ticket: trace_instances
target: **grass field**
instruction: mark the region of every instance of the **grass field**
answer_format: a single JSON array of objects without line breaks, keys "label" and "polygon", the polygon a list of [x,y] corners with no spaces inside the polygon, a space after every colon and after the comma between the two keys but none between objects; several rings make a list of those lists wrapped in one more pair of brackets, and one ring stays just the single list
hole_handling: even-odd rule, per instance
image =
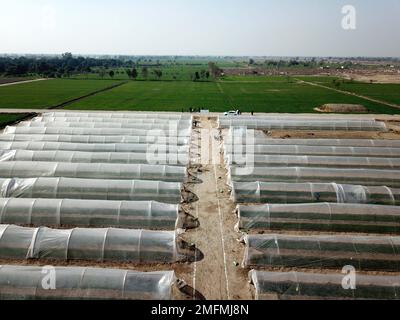
[{"label": "grass field", "polygon": [[5,127],[8,123],[12,123],[13,122],[23,118],[26,114],[0,114],[0,128],[1,128]]},{"label": "grass field", "polygon": [[16,85],[4,87],[0,87],[0,108],[46,108],[63,103],[63,102],[83,96],[95,91],[106,88],[119,82],[115,81],[105,80],[71,80],[57,79]]},{"label": "grass field", "polygon": [[68,106],[68,109],[80,109],[93,110],[97,109],[124,110],[181,111],[182,109],[186,111],[189,107],[209,109],[214,112],[220,112],[232,109],[240,109],[245,112],[290,112],[294,113],[313,112],[314,108],[327,103],[346,103],[363,104],[373,113],[400,113],[400,109],[396,109],[355,97],[350,96],[326,89],[290,81],[285,77],[246,78],[239,78],[218,82],[145,82],[141,81],[128,83],[112,90],[90,97]]},{"label": "grass field", "polygon": [[[299,79],[324,85],[346,91],[351,92],[395,104],[400,105],[400,84],[378,84],[344,80],[330,77],[302,77]],[[334,79],[338,80],[340,84],[337,88],[333,81]]]}]

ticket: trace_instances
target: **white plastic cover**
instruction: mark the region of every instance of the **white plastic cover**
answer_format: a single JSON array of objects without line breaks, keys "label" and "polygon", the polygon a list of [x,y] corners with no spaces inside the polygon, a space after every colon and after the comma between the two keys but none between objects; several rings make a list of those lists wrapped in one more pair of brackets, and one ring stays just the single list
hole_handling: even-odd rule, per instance
[{"label": "white plastic cover", "polygon": [[[38,199],[0,198],[0,224],[5,224],[59,227],[67,226],[96,228],[101,227],[109,227],[135,229],[157,229],[172,230],[178,225],[179,205],[169,204],[150,201],[115,201],[60,199]],[[184,219],[184,215],[180,218]]]},{"label": "white plastic cover", "polygon": [[151,154],[141,153],[104,152],[83,152],[59,151],[11,150],[0,150],[0,162],[9,161],[58,162],[83,163],[98,163],[143,164],[161,165],[180,166],[185,166],[189,164],[189,156],[186,154],[159,154],[153,157]]},{"label": "white plastic cover", "polygon": [[112,144],[104,143],[100,144],[92,143],[75,143],[53,142],[31,141],[27,141],[23,142],[0,142],[0,150],[35,150],[39,151],[48,150],[74,151],[93,152],[119,152],[142,153],[147,153],[156,155],[161,154],[187,154],[189,151],[189,146],[183,146],[160,144],[129,144],[125,143],[119,144]]},{"label": "white plastic cover", "polygon": [[378,186],[344,185],[332,183],[270,183],[260,182],[238,183],[234,182],[232,187],[233,189],[232,194],[236,202],[241,203],[306,203],[319,202],[342,203],[369,204],[396,205],[400,205],[400,189],[395,189],[384,186]]},{"label": "white plastic cover", "polygon": [[219,128],[242,127],[246,127],[249,129],[272,130],[306,130],[353,131],[387,131],[386,123],[373,120],[330,120],[324,119],[312,120],[312,118],[291,120],[284,119],[266,120],[259,120],[256,118],[247,119],[235,118],[223,118],[219,117]]},{"label": "white plastic cover", "polygon": [[245,230],[284,230],[298,231],[343,232],[400,234],[400,206],[394,206],[371,205],[357,204],[317,203],[305,203],[303,204],[269,204],[253,206],[248,206],[238,205],[237,210],[239,221],[236,229]]},{"label": "white plastic cover", "polygon": [[[50,299],[79,300],[173,300],[172,291],[176,278],[173,271],[161,271],[145,273],[128,270],[94,268],[72,267],[55,267],[50,270],[45,270],[45,268],[33,266],[15,266],[8,265],[4,266],[0,266],[0,300],[45,300]],[[55,290],[45,290],[42,285],[46,280],[50,272],[54,272],[55,278]]]},{"label": "white plastic cover", "polygon": [[132,129],[155,130],[155,129],[162,130],[180,130],[185,129],[190,130],[193,124],[189,121],[168,121],[164,123],[157,123],[153,124],[149,123],[143,123],[134,121],[122,123],[120,122],[46,122],[28,121],[18,123],[18,127],[43,128],[48,128],[55,127],[59,128],[63,127],[78,128],[105,128],[128,129]]},{"label": "white plastic cover", "polygon": [[[400,140],[381,140],[359,139],[276,139],[265,137],[255,137],[254,145],[294,145],[301,146],[299,145],[318,146],[326,146],[349,147],[377,147],[400,148]],[[245,131],[232,130],[229,134],[227,139],[225,140],[227,144],[237,143],[244,144],[246,143],[247,134],[249,136],[251,135]]]},{"label": "white plastic cover", "polygon": [[156,201],[170,203],[180,203],[182,200],[182,193],[183,185],[180,183],[170,183],[158,181],[126,180],[107,180],[87,179],[65,178],[42,178],[20,179],[13,178],[11,179],[0,179],[0,187],[1,197],[6,198],[39,198],[62,199],[80,199],[113,200]]},{"label": "white plastic cover", "polygon": [[[336,168],[359,168],[382,169],[391,169],[400,170],[400,158],[357,157],[312,156],[272,155],[254,155],[253,159],[255,166],[288,167],[313,167]],[[225,157],[227,165],[243,165],[246,159],[242,156],[229,155]]]},{"label": "white plastic cover", "polygon": [[99,117],[94,117],[87,115],[89,116],[71,117],[63,117],[57,116],[59,117],[36,117],[31,121],[40,122],[67,122],[71,123],[82,122],[91,122],[100,123],[104,122],[115,123],[137,123],[137,119],[140,119],[140,123],[147,124],[155,124],[159,123],[162,124],[166,124],[170,122],[175,122],[186,123],[189,127],[192,125],[192,121],[191,117],[181,119],[151,118],[141,118],[139,117],[134,119],[130,118],[121,118]]},{"label": "white plastic cover", "polygon": [[277,267],[304,268],[332,268],[341,269],[345,266],[352,266],[359,271],[370,270],[379,271],[393,271],[398,272],[400,269],[400,237],[380,236],[352,236],[343,234],[335,236],[324,236],[320,235],[304,236],[299,236],[282,234],[267,234],[263,235],[246,235],[243,239],[245,243],[245,255],[243,263],[244,267],[254,266]]},{"label": "white plastic cover", "polygon": [[7,126],[4,131],[5,134],[37,134],[44,135],[42,134],[59,135],[97,135],[104,136],[108,135],[125,136],[151,136],[174,137],[188,137],[192,134],[190,129],[167,130],[163,130],[157,129],[153,130],[139,129],[129,129],[107,128],[81,128],[59,127],[17,127]]},{"label": "white plastic cover", "polygon": [[68,118],[73,117],[80,117],[103,118],[120,118],[143,119],[166,119],[177,120],[192,119],[192,114],[180,114],[176,113],[176,114],[169,113],[155,112],[151,113],[139,112],[118,112],[114,111],[112,112],[47,112],[42,114],[43,117],[64,117]]},{"label": "white plastic cover", "polygon": [[17,142],[32,141],[63,142],[72,143],[95,144],[160,144],[184,145],[189,143],[189,138],[181,137],[143,136],[101,136],[79,135],[51,135],[49,134],[43,135],[5,134],[0,134],[0,141],[13,141]]},{"label": "white plastic cover", "polygon": [[177,182],[183,182],[187,176],[187,171],[185,167],[158,165],[128,164],[115,164],[93,163],[40,162],[10,161],[8,162],[0,162],[0,176],[4,178],[24,178],[47,177],[82,178],[93,179],[110,179],[131,180],[135,179],[142,180],[155,180]]},{"label": "white plastic cover", "polygon": [[248,149],[258,155],[299,155],[322,156],[336,156],[369,157],[373,157],[396,158],[400,157],[400,148],[368,147],[346,147],[324,146],[314,146],[292,145],[263,145],[225,144],[224,149],[225,155],[234,155],[243,156]]},{"label": "white plastic cover", "polygon": [[239,182],[261,181],[268,182],[329,182],[379,186],[400,187],[400,170],[386,170],[364,169],[347,169],[325,168],[290,167],[256,167],[252,169],[250,174],[239,167],[231,167],[229,170],[229,176],[232,181]]},{"label": "white plastic cover", "polygon": [[313,273],[291,272],[267,272],[252,270],[249,274],[250,279],[255,288],[255,298],[258,300],[336,300],[338,299],[363,300],[367,299],[396,300],[400,299],[400,276],[393,276],[365,275],[357,274],[355,289],[346,289],[343,286],[343,274],[325,274]]},{"label": "white plastic cover", "polygon": [[66,260],[111,261],[141,263],[173,263],[185,260],[185,256],[178,252],[176,235],[175,231],[154,231],[110,228],[102,229],[87,229],[79,228],[64,230],[41,227],[37,228],[28,228],[11,225],[0,225],[0,259],[27,259]]}]

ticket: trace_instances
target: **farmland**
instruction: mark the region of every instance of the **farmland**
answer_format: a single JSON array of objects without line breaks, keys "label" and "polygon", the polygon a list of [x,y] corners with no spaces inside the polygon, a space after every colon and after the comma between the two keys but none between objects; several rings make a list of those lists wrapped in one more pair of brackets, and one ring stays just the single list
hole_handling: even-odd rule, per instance
[{"label": "farmland", "polygon": [[28,83],[4,87],[0,87],[0,108],[48,108],[91,93],[111,86],[119,82],[116,81],[100,80],[70,80],[58,79],[56,80],[52,80]]},{"label": "farmland", "polygon": [[[366,96],[372,98],[400,105],[400,84],[390,84],[370,83],[344,80],[342,81],[336,78],[328,77],[301,77],[301,81],[302,80],[308,81],[323,85],[342,90]],[[334,78],[340,84],[335,85]]]},{"label": "farmland", "polygon": [[327,103],[345,103],[364,104],[371,112],[380,113],[399,113],[399,110],[375,103],[322,88],[315,87],[282,77],[250,77],[246,80],[242,77],[231,77],[224,80],[215,82],[163,81],[145,81],[130,82],[120,87],[82,100],[70,105],[68,109],[80,109],[93,110],[98,109],[125,110],[177,111],[186,110],[191,107],[196,108],[207,108],[215,112],[221,112],[231,108],[240,109],[245,112],[275,112],[306,113],[313,112],[314,108]]},{"label": "farmland", "polygon": [[[295,78],[287,76],[225,76],[218,80],[200,81],[189,81],[191,73],[200,68],[207,67],[201,64],[197,67],[185,65],[165,66],[162,81],[156,81],[151,73],[147,81],[143,80],[140,74],[137,81],[129,81],[125,72],[121,68],[114,78],[99,79],[97,74],[81,75],[81,79],[58,79],[0,87],[0,108],[51,108],[75,99],[80,99],[65,107],[74,110],[115,110],[186,111],[190,108],[206,108],[214,112],[221,112],[231,109],[239,109],[245,112],[273,112],[306,113],[314,112],[314,108],[330,103],[360,104],[366,106],[371,113],[379,113],[398,114],[400,109],[396,109],[376,102],[372,102],[362,98],[299,82],[298,80],[304,80],[334,88],[338,88],[332,80],[339,81],[332,77],[303,77]],[[400,103],[399,85],[393,84],[374,84],[344,81],[340,80],[340,89],[393,103]],[[122,84],[121,86],[102,92],[97,92],[117,84]],[[128,83],[123,84],[123,80]]]}]

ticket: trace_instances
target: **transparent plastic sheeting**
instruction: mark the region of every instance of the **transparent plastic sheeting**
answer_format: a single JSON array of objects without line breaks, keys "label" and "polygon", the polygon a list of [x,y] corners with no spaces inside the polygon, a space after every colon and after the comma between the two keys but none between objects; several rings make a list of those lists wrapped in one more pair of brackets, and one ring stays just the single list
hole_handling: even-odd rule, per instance
[{"label": "transparent plastic sheeting", "polygon": [[378,186],[344,185],[332,183],[275,183],[252,182],[248,183],[233,183],[233,189],[232,193],[235,201],[239,203],[281,203],[279,204],[324,202],[337,203],[371,204],[390,205],[400,205],[400,189],[395,189],[384,186]]},{"label": "transparent plastic sheeting", "polygon": [[144,119],[165,119],[178,120],[191,119],[193,115],[187,114],[176,114],[157,112],[152,113],[132,112],[47,112],[42,114],[43,117],[64,117],[68,118],[73,117],[81,117],[104,118],[121,118]]},{"label": "transparent plastic sheeting", "polygon": [[104,143],[100,144],[94,143],[78,143],[56,142],[32,141],[28,141],[24,142],[0,142],[0,150],[26,150],[47,151],[51,150],[93,152],[120,152],[139,153],[166,154],[186,154],[190,151],[188,146],[183,146],[160,144],[136,144],[120,143],[112,144]]},{"label": "transparent plastic sheeting", "polygon": [[[400,170],[400,158],[393,158],[361,157],[348,157],[314,156],[293,156],[285,155],[287,156],[275,155],[254,155],[253,159],[255,166],[289,167],[312,167],[335,168],[359,168],[382,169],[391,169]],[[247,159],[242,156],[229,155],[225,157],[226,165],[241,165],[245,164]]]},{"label": "transparent plastic sheeting", "polygon": [[190,129],[192,125],[191,122],[175,122],[175,121],[164,123],[149,124],[143,123],[134,122],[128,123],[106,122],[48,122],[44,122],[26,121],[18,124],[19,127],[38,128],[64,127],[77,128],[106,128],[127,129],[160,130],[175,130]]},{"label": "transparent plastic sheeting", "polygon": [[37,134],[44,135],[42,134],[61,135],[98,135],[103,136],[110,135],[125,136],[123,135],[132,136],[142,136],[149,137],[147,136],[176,137],[188,137],[192,134],[190,129],[172,130],[165,130],[157,129],[153,130],[139,129],[129,129],[107,128],[82,128],[60,127],[16,127],[8,126],[4,131],[5,134]]},{"label": "transparent plastic sheeting", "polygon": [[251,152],[258,155],[260,154],[265,155],[302,155],[325,156],[342,156],[365,157],[383,157],[396,158],[400,157],[400,148],[367,147],[341,147],[319,146],[284,145],[242,145],[238,144],[233,146],[225,144],[224,149],[226,155],[233,155],[242,156],[246,154],[246,152]]},{"label": "transparent plastic sheeting", "polygon": [[156,201],[170,203],[180,203],[182,199],[182,193],[183,185],[179,183],[171,183],[156,181],[126,180],[106,180],[66,178],[46,178],[14,179],[0,179],[0,187],[1,197],[6,198],[39,198],[62,199],[116,200],[119,201],[127,200],[134,201]]},{"label": "transparent plastic sheeting", "polygon": [[320,204],[311,203],[313,204],[270,204],[255,206],[248,206],[238,205],[237,210],[239,221],[237,228],[239,230],[282,230],[299,231],[342,232],[377,233],[400,233],[400,207],[396,206],[367,205],[351,204],[319,203]]},{"label": "transparent plastic sheeting", "polygon": [[155,180],[177,182],[183,182],[187,176],[187,171],[185,167],[158,165],[128,164],[115,164],[93,163],[37,162],[21,161],[0,162],[0,176],[4,178],[15,178],[54,177],[76,178],[99,179],[114,179],[129,180],[133,179],[144,180]]},{"label": "transparent plastic sheeting", "polygon": [[168,204],[151,201],[136,202],[132,201],[113,201],[61,199],[34,199],[4,198],[0,200],[0,224],[5,224],[58,227],[67,226],[92,227],[109,227],[133,229],[157,229],[174,230],[178,225],[179,205]]},{"label": "transparent plastic sheeting", "polygon": [[0,162],[9,161],[37,161],[56,162],[79,163],[103,163],[136,164],[172,165],[173,166],[185,166],[189,164],[189,156],[185,154],[162,154],[152,157],[148,154],[144,153],[139,153],[95,152],[55,151],[42,151],[20,150],[0,150]]},{"label": "transparent plastic sheeting", "polygon": [[[43,274],[44,268],[33,266],[0,266],[0,300],[7,300],[124,300],[169,300],[173,299],[172,290],[176,280],[174,271],[147,272],[149,273],[126,270],[78,267],[55,267]],[[55,290],[44,290],[42,284],[48,274],[54,270],[56,277]]]},{"label": "transparent plastic sheeting", "polygon": [[[89,122],[100,123],[104,122],[115,123],[134,123],[138,119],[126,118],[116,118],[102,117],[104,118],[87,116],[85,117],[37,117],[31,120],[37,122],[67,122],[71,123],[82,122]],[[185,124],[189,127],[193,124],[190,118],[184,119],[166,119],[160,118],[162,119],[152,118],[140,118],[140,123],[145,124],[167,124],[171,122],[177,122]]]},{"label": "transparent plastic sheeting", "polygon": [[247,235],[242,238],[245,243],[245,257],[243,263],[244,267],[256,266],[273,267],[308,268],[333,268],[342,269],[345,265],[353,266],[356,270],[393,271],[398,272],[400,269],[400,237],[380,236],[350,236],[341,234],[337,236],[322,236],[318,235],[308,236],[301,236],[270,234],[268,235]]},{"label": "transparent plastic sheeting", "polygon": [[50,229],[45,227],[33,228],[28,228],[12,225],[0,225],[0,259],[13,260],[33,259],[60,260],[66,261],[73,260],[82,260],[103,262],[108,261],[140,263],[172,263],[183,261],[185,257],[177,252],[176,231],[154,231],[110,228],[104,229],[90,229],[78,228],[66,230],[56,229]]},{"label": "transparent plastic sheeting", "polygon": [[362,300],[370,299],[377,300],[398,300],[400,297],[400,276],[363,275],[357,274],[355,289],[345,289],[343,286],[343,274],[324,274],[312,273],[290,272],[267,272],[252,270],[249,274],[250,281],[255,286],[255,300],[335,300],[339,299]]},{"label": "transparent plastic sheeting", "polygon": [[378,122],[374,120],[312,120],[308,119],[290,120],[283,119],[273,120],[241,119],[229,119],[219,118],[219,128],[242,127],[246,127],[249,129],[272,130],[322,130],[333,131],[337,130],[344,131],[387,131],[387,128],[384,122]]},{"label": "transparent plastic sheeting", "polygon": [[[304,146],[325,146],[348,147],[379,147],[396,148],[400,148],[400,140],[379,140],[357,139],[281,139],[263,138],[255,137],[254,144],[257,145],[281,145]],[[240,144],[245,145],[248,137],[245,135],[241,136],[228,137],[225,141],[227,145],[231,145]]]},{"label": "transparent plastic sheeting", "polygon": [[378,186],[400,187],[400,170],[386,170],[364,169],[346,169],[324,168],[289,167],[255,167],[247,171],[242,168],[236,167],[230,167],[230,176],[233,181],[242,182],[258,181],[271,182],[291,182],[295,183],[300,182],[331,182],[347,184],[354,184]]},{"label": "transparent plastic sheeting", "polygon": [[81,143],[84,144],[152,144],[156,143],[162,145],[162,144],[179,145],[185,145],[189,143],[189,138],[177,137],[161,137],[151,136],[147,137],[141,136],[107,136],[73,135],[52,135],[48,134],[44,135],[34,135],[12,134],[0,134],[0,141],[8,141],[23,142],[27,141],[48,142]]}]

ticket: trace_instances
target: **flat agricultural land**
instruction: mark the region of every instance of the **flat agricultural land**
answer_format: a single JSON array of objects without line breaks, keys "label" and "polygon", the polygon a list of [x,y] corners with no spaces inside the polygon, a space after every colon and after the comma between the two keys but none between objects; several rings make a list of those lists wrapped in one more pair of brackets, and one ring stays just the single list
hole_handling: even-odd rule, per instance
[{"label": "flat agricultural land", "polygon": [[[337,89],[354,93],[395,104],[400,105],[400,84],[390,84],[372,83],[356,81],[345,80],[331,77],[295,77],[302,80],[312,82],[323,85],[331,87]],[[336,87],[333,81],[335,78],[338,83],[341,83]]]},{"label": "flat agricultural land", "polygon": [[64,103],[65,102],[111,86],[119,82],[118,81],[102,80],[79,80],[58,79],[54,80],[51,80],[27,83],[4,87],[0,87],[0,108],[47,108]]},{"label": "flat agricultural land", "polygon": [[[282,76],[230,76],[217,81],[149,81],[130,81],[118,87],[92,95],[68,105],[66,109],[79,110],[120,110],[143,111],[186,111],[190,108],[206,108],[213,112],[222,112],[238,108],[244,112],[282,113],[312,113],[315,108],[325,104],[360,104],[366,106],[371,113],[380,114],[400,114],[400,109],[391,107],[379,102],[373,102],[360,97],[350,95],[340,92],[299,82],[295,78]],[[96,92],[122,82],[118,80],[72,79],[58,79],[31,83],[26,83],[8,87],[0,87],[0,108],[20,108],[27,109],[49,108]],[[381,84],[349,83],[341,80],[339,88],[335,87],[332,77],[305,77],[297,79],[302,79],[331,88],[353,92],[390,103],[400,104],[400,85],[390,84]]]},{"label": "flat agricultural land", "polygon": [[272,112],[305,113],[314,112],[313,109],[327,103],[335,103],[360,104],[365,105],[372,113],[387,113],[391,114],[400,113],[400,109],[392,108],[384,105],[330,90],[313,86],[282,77],[234,77],[216,82],[166,81],[132,81],[120,87],[79,101],[68,106],[68,109],[103,110],[131,110],[166,111],[187,111],[189,107],[198,108],[207,108],[214,112],[222,112],[231,109],[240,109],[244,112]]},{"label": "flat agricultural land", "polygon": [[0,114],[0,128],[2,128],[8,124],[23,118],[26,115],[22,114]]}]

